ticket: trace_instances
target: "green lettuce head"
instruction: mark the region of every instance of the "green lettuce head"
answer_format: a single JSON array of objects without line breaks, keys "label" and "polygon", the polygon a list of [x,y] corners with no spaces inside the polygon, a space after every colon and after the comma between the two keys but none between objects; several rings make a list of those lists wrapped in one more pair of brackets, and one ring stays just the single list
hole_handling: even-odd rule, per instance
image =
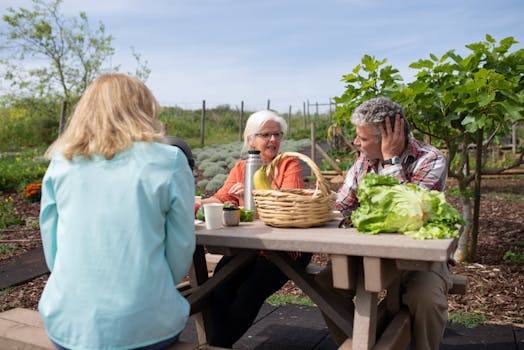
[{"label": "green lettuce head", "polygon": [[413,184],[400,184],[396,177],[379,175],[371,173],[364,177],[359,187],[357,195],[360,205],[352,214],[351,218],[354,226],[360,232],[371,234],[382,232],[394,232],[403,233],[417,239],[458,237],[457,224],[462,224],[463,220],[457,210],[447,203],[442,192],[425,190]]}]

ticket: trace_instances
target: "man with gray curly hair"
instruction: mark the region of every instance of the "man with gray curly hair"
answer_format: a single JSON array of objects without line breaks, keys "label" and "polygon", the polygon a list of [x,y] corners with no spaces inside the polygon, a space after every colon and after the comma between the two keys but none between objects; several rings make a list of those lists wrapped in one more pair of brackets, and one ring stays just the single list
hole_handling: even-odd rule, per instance
[{"label": "man with gray curly hair", "polygon": [[[364,102],[355,109],[350,120],[356,127],[356,136],[353,142],[360,152],[360,156],[348,171],[343,184],[337,193],[335,206],[345,218],[343,222],[346,227],[351,225],[351,214],[358,206],[357,191],[362,178],[368,173],[372,172],[376,174],[394,176],[402,183],[412,183],[424,189],[444,191],[447,174],[447,163],[443,153],[434,147],[419,141],[410,135],[409,125],[405,118],[403,108],[397,103],[385,97],[377,97]],[[433,263],[430,271],[407,271],[402,276],[402,302],[408,307],[412,320],[412,349],[438,349],[446,326],[448,305],[447,292],[452,285],[450,274],[446,263]],[[316,276],[317,281],[323,285],[331,288],[349,302],[353,299],[354,291],[333,289],[331,264]],[[340,346],[348,336],[324,315],[334,341]]]}]

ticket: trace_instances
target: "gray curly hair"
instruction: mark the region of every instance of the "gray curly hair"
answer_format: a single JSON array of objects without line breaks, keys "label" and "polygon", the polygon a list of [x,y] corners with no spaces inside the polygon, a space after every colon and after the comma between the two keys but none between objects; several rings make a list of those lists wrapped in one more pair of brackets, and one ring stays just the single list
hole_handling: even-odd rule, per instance
[{"label": "gray curly hair", "polygon": [[366,125],[376,125],[375,132],[374,134],[377,136],[377,140],[381,140],[379,125],[383,124],[385,128],[386,117],[390,118],[391,125],[394,126],[395,116],[398,115],[404,120],[404,130],[407,140],[409,133],[409,124],[404,115],[404,111],[401,105],[394,101],[385,97],[376,97],[364,102],[355,108],[350,119],[351,123],[357,126]]}]

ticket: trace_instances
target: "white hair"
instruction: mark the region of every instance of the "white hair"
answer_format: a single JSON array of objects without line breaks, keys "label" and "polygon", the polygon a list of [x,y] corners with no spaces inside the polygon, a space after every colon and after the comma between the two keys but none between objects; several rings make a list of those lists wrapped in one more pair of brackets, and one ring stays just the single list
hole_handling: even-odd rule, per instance
[{"label": "white hair", "polygon": [[271,110],[263,110],[251,114],[246,123],[244,131],[244,142],[242,150],[244,152],[249,150],[251,146],[251,141],[260,130],[264,126],[266,122],[270,121],[274,121],[279,123],[281,131],[283,134],[283,139],[287,132],[287,125],[286,121],[275,112]]}]

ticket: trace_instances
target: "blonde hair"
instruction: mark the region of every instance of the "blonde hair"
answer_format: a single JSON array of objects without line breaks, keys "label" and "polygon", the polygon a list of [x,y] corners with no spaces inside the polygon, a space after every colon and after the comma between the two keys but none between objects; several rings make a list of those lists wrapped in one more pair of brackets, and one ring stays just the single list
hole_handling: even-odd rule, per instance
[{"label": "blonde hair", "polygon": [[144,83],[133,77],[123,74],[104,74],[90,84],[79,101],[65,131],[46,151],[46,157],[51,158],[54,152],[59,151],[66,159],[70,160],[75,156],[90,158],[94,155],[101,155],[106,159],[112,159],[116,153],[131,146],[133,142],[138,141],[150,142],[154,141],[165,142],[163,126],[157,119],[160,107],[156,99]]},{"label": "blonde hair", "polygon": [[283,134],[282,140],[284,139],[287,132],[287,125],[286,121],[275,112],[271,110],[263,110],[251,114],[246,123],[243,136],[244,140],[242,151],[244,152],[249,150],[251,146],[251,142],[256,133],[264,126],[266,122],[270,121],[274,121],[279,123],[281,131]]}]

